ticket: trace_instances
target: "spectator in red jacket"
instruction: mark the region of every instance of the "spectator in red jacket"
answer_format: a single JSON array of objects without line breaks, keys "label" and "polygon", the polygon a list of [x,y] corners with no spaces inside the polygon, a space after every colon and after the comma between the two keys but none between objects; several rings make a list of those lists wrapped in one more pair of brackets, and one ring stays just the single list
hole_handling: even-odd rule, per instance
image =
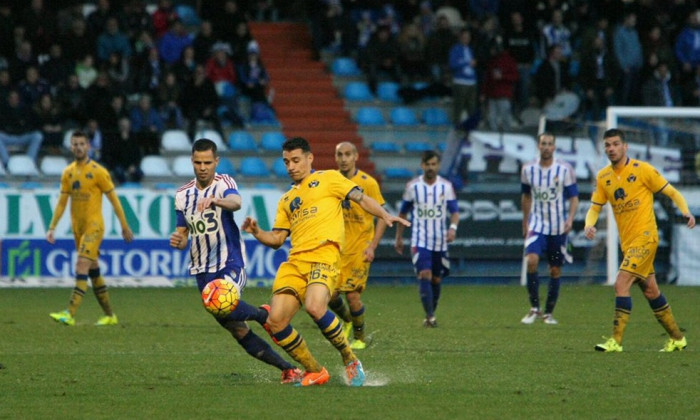
[{"label": "spectator in red jacket", "polygon": [[494,131],[503,130],[509,130],[513,128],[512,104],[516,84],[519,79],[519,75],[516,61],[506,48],[504,49],[501,37],[497,36],[491,43],[490,48],[490,57],[486,64],[486,70],[484,76],[484,83],[482,83],[482,95],[488,102],[488,116],[490,129]]},{"label": "spectator in red jacket", "polygon": [[234,63],[229,57],[231,51],[230,46],[226,43],[218,42],[212,46],[212,52],[211,57],[207,60],[205,68],[207,77],[215,85],[220,82],[228,82],[235,86],[236,82],[236,76]]}]

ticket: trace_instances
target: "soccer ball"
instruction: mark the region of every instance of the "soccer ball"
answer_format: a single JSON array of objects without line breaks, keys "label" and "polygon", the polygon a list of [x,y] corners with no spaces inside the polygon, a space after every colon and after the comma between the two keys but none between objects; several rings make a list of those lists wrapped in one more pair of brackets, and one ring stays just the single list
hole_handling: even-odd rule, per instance
[{"label": "soccer ball", "polygon": [[203,304],[206,310],[218,318],[224,318],[234,311],[238,304],[240,296],[237,289],[232,281],[224,278],[213,280],[206,285],[202,291],[202,298]]}]

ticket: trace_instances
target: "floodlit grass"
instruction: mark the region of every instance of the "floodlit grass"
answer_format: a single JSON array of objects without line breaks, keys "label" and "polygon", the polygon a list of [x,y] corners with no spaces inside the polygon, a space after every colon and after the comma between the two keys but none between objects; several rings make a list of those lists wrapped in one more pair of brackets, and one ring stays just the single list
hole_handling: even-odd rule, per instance
[{"label": "floodlit grass", "polygon": [[[638,290],[633,291],[634,309],[621,354],[594,353],[593,346],[610,333],[613,311],[613,289],[605,286],[563,286],[556,314],[560,325],[521,325],[519,321],[528,309],[525,289],[513,286],[445,286],[438,313],[439,329],[424,329],[417,287],[370,286],[364,296],[371,346],[358,352],[367,372],[367,387],[353,389],[344,385],[341,359],[304,312],[297,315],[294,324],[308,341],[311,349],[333,375],[327,386],[305,389],[279,385],[279,371],[249,357],[201,307],[194,288],[160,289],[112,289],[112,299],[121,323],[115,327],[93,327],[100,313],[94,297],[88,292],[74,328],[57,325],[47,313],[65,307],[69,289],[0,289],[0,394],[0,418],[116,418],[346,419],[577,418],[606,419],[697,418],[700,412],[698,334],[700,288],[662,286],[682,327],[688,330],[689,349],[669,355],[658,352],[666,338]],[[256,305],[268,299],[269,289],[247,289],[245,298]],[[256,324],[254,330],[264,336],[264,331]]]}]

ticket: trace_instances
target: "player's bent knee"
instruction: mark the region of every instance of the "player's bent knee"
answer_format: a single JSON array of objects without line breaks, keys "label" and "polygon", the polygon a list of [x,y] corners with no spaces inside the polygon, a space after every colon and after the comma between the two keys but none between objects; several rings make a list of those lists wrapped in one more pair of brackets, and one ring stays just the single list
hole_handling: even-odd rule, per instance
[{"label": "player's bent knee", "polygon": [[234,338],[238,340],[243,338],[249,332],[249,328],[245,322],[239,321],[228,320],[224,320],[220,322],[223,327],[229,331]]}]

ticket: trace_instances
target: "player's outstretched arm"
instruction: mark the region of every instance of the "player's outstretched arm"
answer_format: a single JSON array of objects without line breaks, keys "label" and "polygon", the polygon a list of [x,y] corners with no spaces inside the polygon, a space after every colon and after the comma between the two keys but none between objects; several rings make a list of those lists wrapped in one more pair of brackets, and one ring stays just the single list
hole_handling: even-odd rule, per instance
[{"label": "player's outstretched arm", "polygon": [[694,215],[690,211],[686,201],[682,194],[671,185],[669,184],[661,191],[671,199],[679,210],[680,210],[683,217],[687,219],[687,224],[688,228],[694,228],[695,224],[695,219]]},{"label": "player's outstretched arm", "polygon": [[254,236],[258,241],[267,246],[277,249],[281,247],[289,234],[287,230],[278,229],[270,231],[265,231],[260,228],[257,222],[257,220],[251,217],[247,217],[241,226],[242,230]]},{"label": "player's outstretched arm", "polygon": [[394,216],[389,213],[374,199],[366,195],[358,189],[353,189],[348,195],[349,199],[357,203],[367,212],[379,218],[385,222],[388,227],[392,227],[393,223],[397,222],[407,227],[411,225],[410,222],[400,217]]},{"label": "player's outstretched arm", "polygon": [[229,211],[236,211],[240,209],[242,205],[242,200],[240,195],[236,194],[230,194],[225,197],[219,198],[212,196],[206,197],[199,202],[197,206],[197,211],[201,212],[211,207],[217,206]]}]

